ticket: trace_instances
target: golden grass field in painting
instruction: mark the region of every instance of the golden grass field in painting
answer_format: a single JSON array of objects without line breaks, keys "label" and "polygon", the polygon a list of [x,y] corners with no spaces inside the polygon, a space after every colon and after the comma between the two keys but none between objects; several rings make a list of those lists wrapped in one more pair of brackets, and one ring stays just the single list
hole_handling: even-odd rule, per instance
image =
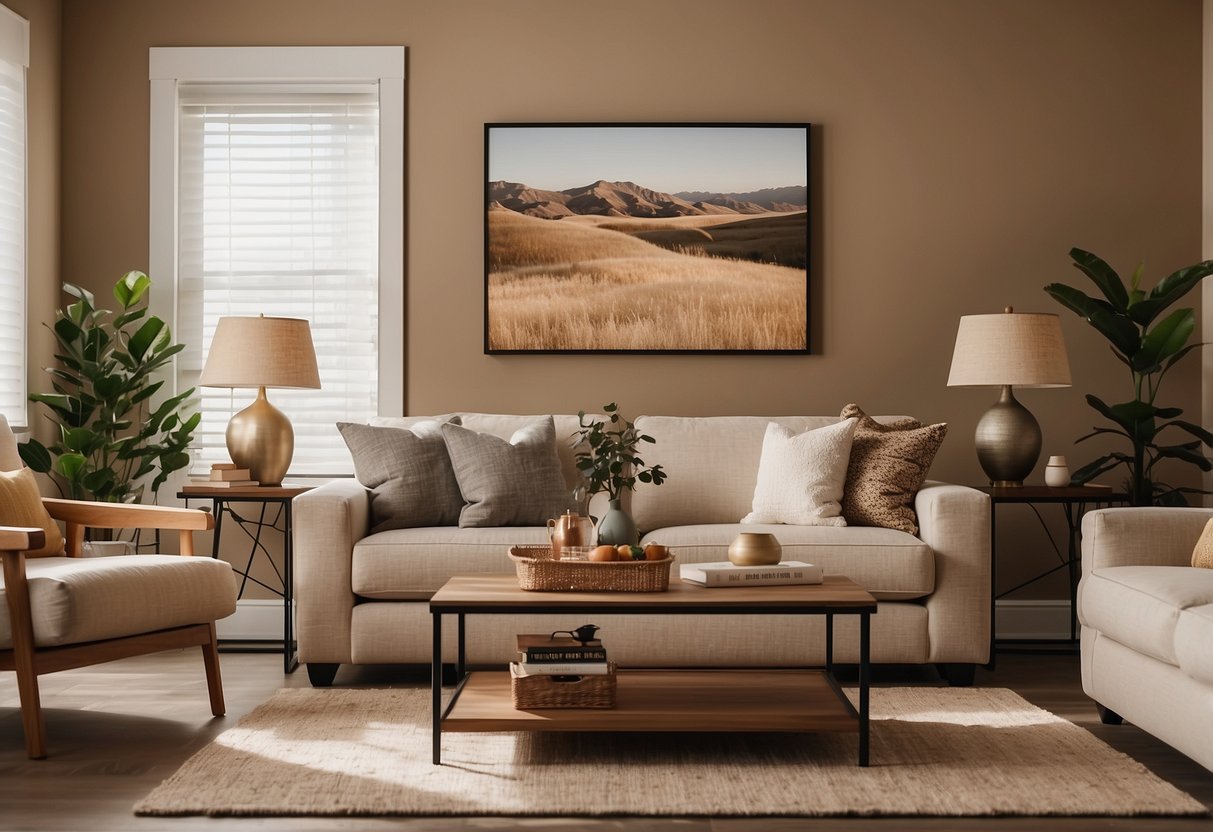
[{"label": "golden grass field in painting", "polygon": [[[543,220],[505,211],[490,212],[489,345],[492,350],[785,350],[806,347],[806,275],[805,270],[748,261],[688,254],[654,245],[628,233],[601,227],[602,223]],[[735,216],[645,220],[630,232],[659,232],[654,223],[665,225],[671,232],[737,221]]]}]

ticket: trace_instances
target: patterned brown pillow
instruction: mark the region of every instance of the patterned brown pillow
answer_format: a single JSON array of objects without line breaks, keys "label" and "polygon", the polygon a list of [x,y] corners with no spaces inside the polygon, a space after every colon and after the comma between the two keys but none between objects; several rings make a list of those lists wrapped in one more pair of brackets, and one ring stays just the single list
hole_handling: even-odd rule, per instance
[{"label": "patterned brown pillow", "polygon": [[913,419],[904,419],[884,425],[871,418],[857,404],[848,404],[841,413],[841,419],[859,418],[852,446],[842,504],[842,513],[848,525],[888,527],[917,535],[918,529],[912,503],[947,432],[946,422],[925,426]]},{"label": "patterned brown pillow", "polygon": [[1191,561],[1193,567],[1213,569],[1213,518],[1205,526],[1201,535],[1194,549]]}]

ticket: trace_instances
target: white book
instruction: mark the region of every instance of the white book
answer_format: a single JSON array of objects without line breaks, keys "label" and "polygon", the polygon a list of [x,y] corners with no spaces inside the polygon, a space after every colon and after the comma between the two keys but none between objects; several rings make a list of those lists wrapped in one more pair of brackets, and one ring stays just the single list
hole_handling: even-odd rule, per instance
[{"label": "white book", "polygon": [[759,566],[737,566],[729,562],[718,562],[680,565],[680,577],[684,581],[711,587],[734,587],[768,585],[794,585],[819,584],[823,582],[823,570],[819,566],[797,561],[785,561],[779,564]]},{"label": "white book", "polygon": [[578,662],[540,663],[516,662],[512,666],[517,669],[516,675],[520,676],[559,675],[609,675],[609,662]]}]

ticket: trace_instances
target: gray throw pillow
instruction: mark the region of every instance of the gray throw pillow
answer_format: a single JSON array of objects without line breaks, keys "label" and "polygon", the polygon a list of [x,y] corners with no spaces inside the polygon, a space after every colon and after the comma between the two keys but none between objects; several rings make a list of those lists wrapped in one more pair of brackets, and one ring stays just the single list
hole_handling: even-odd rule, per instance
[{"label": "gray throw pillow", "polygon": [[456,525],[463,502],[438,421],[423,421],[408,429],[339,422],[337,426],[351,453],[358,482],[370,490],[371,533],[400,528]]},{"label": "gray throw pillow", "polygon": [[490,434],[480,434],[457,425],[443,424],[441,428],[465,505],[459,517],[459,527],[538,526],[563,513],[570,499],[570,492],[565,483],[555,444],[555,429],[552,417],[543,417],[516,431],[508,442]]}]

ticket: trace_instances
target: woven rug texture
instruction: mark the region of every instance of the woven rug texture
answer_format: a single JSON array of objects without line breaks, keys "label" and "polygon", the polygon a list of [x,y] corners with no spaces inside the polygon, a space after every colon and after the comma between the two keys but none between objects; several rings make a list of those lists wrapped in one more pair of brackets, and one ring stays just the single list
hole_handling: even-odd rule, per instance
[{"label": "woven rug texture", "polygon": [[284,689],[198,753],[135,807],[136,814],[229,816],[390,815],[877,816],[1089,815],[1094,816],[1205,815],[1206,807],[1076,725],[1036,707],[1004,688],[872,688],[871,768],[855,766],[856,737],[846,734],[455,733],[443,735],[443,766],[431,766],[429,692],[421,689]]}]

